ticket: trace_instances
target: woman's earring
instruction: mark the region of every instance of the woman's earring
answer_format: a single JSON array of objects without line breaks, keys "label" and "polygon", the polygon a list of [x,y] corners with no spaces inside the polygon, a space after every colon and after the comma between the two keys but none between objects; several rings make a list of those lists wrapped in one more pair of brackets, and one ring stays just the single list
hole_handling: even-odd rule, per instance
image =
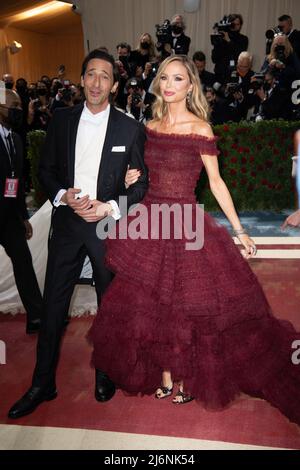
[{"label": "woman's earring", "polygon": [[191,102],[191,100],[192,92],[190,92],[192,91],[188,92],[186,99],[187,103],[187,106],[190,106]]}]

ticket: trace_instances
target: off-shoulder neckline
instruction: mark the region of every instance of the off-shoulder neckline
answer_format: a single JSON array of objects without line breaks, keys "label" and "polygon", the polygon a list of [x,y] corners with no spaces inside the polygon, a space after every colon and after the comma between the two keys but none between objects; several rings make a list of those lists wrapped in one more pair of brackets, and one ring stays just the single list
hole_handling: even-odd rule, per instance
[{"label": "off-shoulder neckline", "polygon": [[202,135],[195,133],[171,133],[161,132],[146,126],[146,131],[152,133],[168,137],[181,138],[183,137],[191,139],[199,139],[197,138],[203,139],[210,142],[213,142],[219,139],[218,138],[217,136],[210,137]]}]

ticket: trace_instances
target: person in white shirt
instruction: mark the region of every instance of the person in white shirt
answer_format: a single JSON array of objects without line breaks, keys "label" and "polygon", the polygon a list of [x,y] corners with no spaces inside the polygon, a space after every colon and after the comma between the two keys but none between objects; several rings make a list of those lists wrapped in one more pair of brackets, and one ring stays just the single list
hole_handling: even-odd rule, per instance
[{"label": "person in white shirt", "polygon": [[[55,112],[49,127],[40,166],[40,180],[54,207],[44,293],[44,308],[37,350],[37,360],[31,387],[25,394],[9,411],[9,418],[18,418],[32,412],[40,403],[54,399],[57,395],[55,377],[64,320],[67,315],[72,294],[86,255],[90,257],[98,300],[113,277],[104,264],[105,249],[103,240],[97,237],[97,224],[109,214],[116,220],[128,210],[120,205],[120,196],[127,196],[127,208],[142,200],[148,185],[147,169],[143,160],[145,137],[144,126],[135,120],[129,118],[109,104],[110,95],[116,91],[118,84],[117,70],[113,57],[104,51],[94,50],[85,58],[82,68],[81,78],[86,100],[83,105],[59,109]],[[103,371],[96,370],[95,398],[99,401],[108,401],[115,393],[115,385]],[[131,187],[125,187],[125,176],[128,167],[140,170],[140,177]]]}]

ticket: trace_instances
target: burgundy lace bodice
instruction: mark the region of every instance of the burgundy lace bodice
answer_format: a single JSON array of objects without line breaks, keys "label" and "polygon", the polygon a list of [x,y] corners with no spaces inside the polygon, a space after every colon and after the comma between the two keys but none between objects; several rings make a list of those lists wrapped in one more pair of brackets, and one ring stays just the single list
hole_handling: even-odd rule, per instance
[{"label": "burgundy lace bodice", "polygon": [[195,201],[194,190],[199,177],[199,173],[203,167],[203,163],[201,159],[201,155],[219,155],[216,145],[217,138],[210,138],[195,134],[169,134],[163,133],[147,128],[147,140],[145,148],[145,162],[149,169],[149,174],[150,182],[148,196],[151,199],[174,199],[182,201],[190,200]]}]

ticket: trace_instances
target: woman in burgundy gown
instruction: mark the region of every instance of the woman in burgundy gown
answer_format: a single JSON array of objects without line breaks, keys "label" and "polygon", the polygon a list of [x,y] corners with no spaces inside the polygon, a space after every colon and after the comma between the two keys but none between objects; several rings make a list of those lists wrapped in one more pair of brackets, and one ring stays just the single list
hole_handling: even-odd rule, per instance
[{"label": "woman in burgundy gown", "polygon": [[[194,398],[210,409],[222,409],[242,392],[265,399],[278,408],[291,420],[300,423],[300,367],[292,362],[292,345],[300,336],[289,323],[278,320],[272,314],[261,287],[245,259],[254,255],[256,251],[254,243],[242,228],[226,186],[218,172],[216,140],[207,121],[207,105],[202,93],[198,75],[191,61],[184,56],[174,56],[163,62],[154,83],[153,89],[157,99],[153,109],[154,119],[147,128],[145,159],[149,168],[150,186],[142,205],[146,212],[138,206],[134,215],[130,214],[126,223],[129,227],[139,213],[143,213],[140,225],[144,235],[139,239],[108,239],[107,244],[107,265],[116,274],[103,299],[91,331],[91,336],[94,344],[93,363],[96,368],[105,371],[119,388],[130,394],[155,394],[156,398],[165,398],[173,394],[173,388],[177,383],[177,393],[172,396],[175,404],[186,403]],[[204,245],[200,250],[186,250],[187,239],[186,232],[181,239],[173,235],[165,237],[152,226],[151,211],[156,204],[191,206],[194,224],[197,210],[203,215]],[[244,248],[242,256],[226,229],[216,223],[213,218],[196,206],[194,191],[199,174],[204,165],[208,175],[211,189]],[[178,227],[178,221],[174,220],[171,228]],[[149,237],[144,236],[148,226]]]}]

